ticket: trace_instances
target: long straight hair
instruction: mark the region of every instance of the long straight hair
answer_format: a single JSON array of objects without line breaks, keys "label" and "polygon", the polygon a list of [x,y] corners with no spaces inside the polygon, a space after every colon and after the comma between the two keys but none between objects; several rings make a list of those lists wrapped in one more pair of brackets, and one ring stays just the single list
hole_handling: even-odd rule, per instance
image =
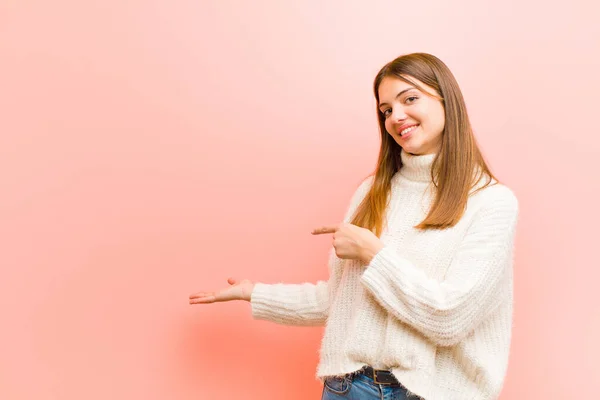
[{"label": "long straight hair", "polygon": [[398,57],[384,66],[375,77],[374,89],[381,140],[380,152],[371,188],[355,212],[352,224],[371,230],[379,237],[383,230],[383,223],[393,175],[402,168],[401,148],[385,129],[385,116],[379,110],[379,87],[384,77],[392,77],[403,80],[419,89],[425,95],[429,95],[426,90],[410,79],[414,78],[434,89],[443,105],[445,114],[445,126],[442,133],[440,149],[433,160],[431,176],[435,191],[435,197],[426,218],[414,228],[421,229],[443,229],[454,226],[463,215],[471,191],[483,177],[487,178],[486,182],[475,191],[480,190],[497,180],[490,171],[479,149],[470,124],[464,99],[455,77],[444,63],[435,56],[425,53],[413,53]]}]

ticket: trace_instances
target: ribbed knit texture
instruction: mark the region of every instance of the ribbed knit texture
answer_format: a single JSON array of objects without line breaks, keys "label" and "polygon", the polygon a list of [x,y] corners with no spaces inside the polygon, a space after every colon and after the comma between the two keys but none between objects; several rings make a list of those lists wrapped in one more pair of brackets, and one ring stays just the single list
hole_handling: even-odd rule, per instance
[{"label": "ribbed knit texture", "polygon": [[[433,200],[433,187],[431,183],[431,166],[435,155],[413,156],[402,152],[403,168],[393,176],[391,195],[386,221],[387,227],[381,237],[385,246],[367,266],[358,261],[337,259],[333,248],[330,254],[328,281],[299,284],[256,284],[251,299],[252,317],[289,325],[326,325],[316,377],[323,381],[324,377],[357,371],[367,364],[380,369],[391,369],[399,381],[411,392],[429,400],[465,400],[496,399],[500,393],[507,367],[511,334],[513,287],[513,245],[518,212],[518,202],[510,189],[498,183],[471,195],[464,215],[457,225],[449,229],[421,231],[413,228],[425,218]],[[352,198],[344,220],[348,223],[373,182],[371,176],[359,186]]]}]

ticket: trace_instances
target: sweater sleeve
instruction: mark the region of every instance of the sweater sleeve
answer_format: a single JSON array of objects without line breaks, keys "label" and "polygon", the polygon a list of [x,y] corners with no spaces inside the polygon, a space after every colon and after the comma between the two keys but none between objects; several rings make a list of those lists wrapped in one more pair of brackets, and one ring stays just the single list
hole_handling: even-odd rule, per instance
[{"label": "sweater sleeve", "polygon": [[256,283],[251,296],[252,315],[254,319],[267,320],[284,325],[311,326],[319,326],[324,325],[327,319],[329,305],[328,282],[319,281],[315,284],[310,283],[294,284],[270,284]]},{"label": "sweater sleeve", "polygon": [[476,213],[473,220],[455,254],[443,281],[438,281],[430,278],[421,270],[394,249],[386,246],[375,255],[361,277],[361,281],[381,305],[400,320],[412,326],[440,346],[453,346],[471,333],[501,302],[507,301],[506,292],[507,288],[512,290],[512,270],[513,248],[518,212],[518,201],[509,189],[487,201]]},{"label": "sweater sleeve", "polygon": [[[330,275],[328,281],[320,281],[316,283],[286,284],[282,283],[274,284],[256,283],[251,296],[251,306],[253,319],[267,320],[284,325],[313,326],[323,326],[328,318],[330,302],[338,286],[343,261],[337,257],[333,248],[330,252],[329,263]],[[355,211],[364,198],[372,182],[372,175],[362,182],[354,192],[344,217],[344,222],[349,222],[352,218]]]}]

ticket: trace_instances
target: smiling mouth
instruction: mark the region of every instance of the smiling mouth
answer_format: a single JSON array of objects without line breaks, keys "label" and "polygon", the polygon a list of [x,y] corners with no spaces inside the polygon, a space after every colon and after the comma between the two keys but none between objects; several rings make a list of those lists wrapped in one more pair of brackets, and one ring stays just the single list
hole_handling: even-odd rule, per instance
[{"label": "smiling mouth", "polygon": [[412,126],[407,128],[401,131],[399,134],[402,137],[410,133],[416,129],[416,128],[421,125],[414,125]]}]

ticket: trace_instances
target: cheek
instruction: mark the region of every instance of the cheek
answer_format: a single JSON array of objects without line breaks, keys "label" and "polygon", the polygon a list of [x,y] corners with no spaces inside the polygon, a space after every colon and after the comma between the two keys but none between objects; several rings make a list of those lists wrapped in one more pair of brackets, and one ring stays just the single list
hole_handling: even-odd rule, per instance
[{"label": "cheek", "polygon": [[433,108],[426,112],[422,120],[426,128],[430,135],[437,135],[443,131],[444,125],[444,109],[440,110],[437,108]]},{"label": "cheek", "polygon": [[437,106],[435,114],[436,118],[435,125],[437,129],[442,130],[444,129],[445,123],[445,112],[444,108],[440,105]]},{"label": "cheek", "polygon": [[393,131],[391,127],[391,124],[389,119],[388,118],[385,122],[386,133],[387,132],[389,134]]}]

